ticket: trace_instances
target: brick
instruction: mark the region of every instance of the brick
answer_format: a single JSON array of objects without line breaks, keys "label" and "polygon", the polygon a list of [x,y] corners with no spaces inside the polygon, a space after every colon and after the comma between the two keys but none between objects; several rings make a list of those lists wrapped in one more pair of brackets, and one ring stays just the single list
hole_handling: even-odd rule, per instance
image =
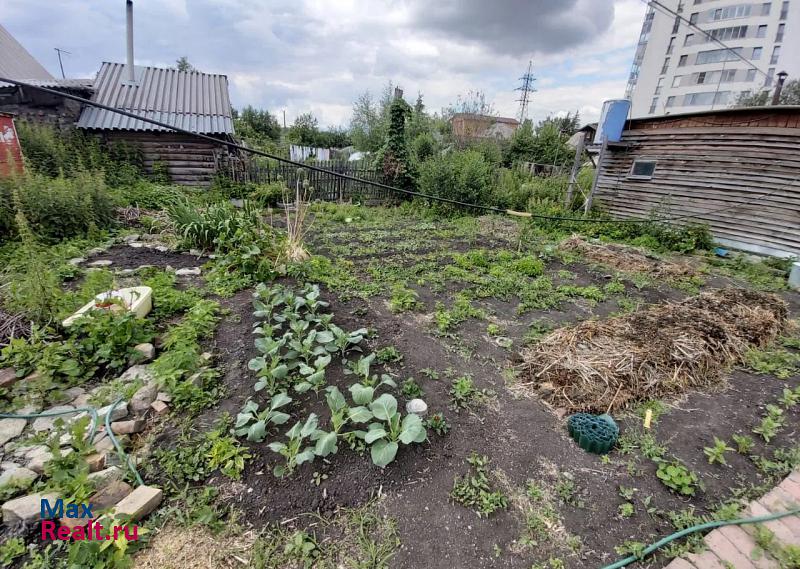
[{"label": "brick", "polygon": [[663,569],[696,569],[693,565],[687,561],[681,558],[676,558]]},{"label": "brick", "polygon": [[[771,531],[780,542],[791,542],[793,535],[791,531],[788,527],[781,523],[781,520],[774,520],[758,525],[762,525],[767,529]],[[751,503],[747,511],[751,517],[759,517],[772,514],[767,507],[759,501]],[[754,526],[743,526],[748,533],[753,535],[755,531]]]},{"label": "brick", "polygon": [[758,546],[753,538],[739,526],[723,526],[717,530],[733,544],[737,549],[743,555],[758,569],[779,569],[778,564],[773,560],[765,556],[765,552]]},{"label": "brick", "polygon": [[800,484],[800,470],[794,470],[788,477],[788,479],[796,483],[796,484]]},{"label": "brick", "polygon": [[115,516],[119,518],[129,519],[132,521],[138,521],[145,517],[159,505],[163,497],[163,493],[161,489],[145,486],[140,486],[129,495],[117,504],[114,510]]},{"label": "brick", "polygon": [[778,487],[792,498],[794,502],[800,504],[800,483],[795,482],[789,478],[780,483]]},{"label": "brick", "polygon": [[92,482],[96,488],[100,488],[116,480],[122,480],[124,476],[124,472],[119,466],[111,466],[105,469],[88,475],[88,480]]},{"label": "brick", "polygon": [[41,500],[46,499],[52,504],[59,496],[54,493],[45,493],[43,494],[33,494],[7,501],[2,506],[3,523],[7,525],[13,525],[20,522],[27,523],[37,522],[40,518],[41,512]]},{"label": "brick", "polygon": [[86,461],[89,467],[89,471],[92,473],[102,470],[105,466],[106,458],[106,453],[93,453],[93,454],[86,456]]},{"label": "brick", "polygon": [[151,404],[156,398],[158,391],[158,386],[154,383],[149,383],[140,388],[132,397],[129,406],[130,410],[135,414],[142,414],[148,410]]},{"label": "brick", "polygon": [[712,551],[707,551],[700,554],[689,554],[685,557],[698,569],[726,569],[718,557]]},{"label": "brick", "polygon": [[93,507],[93,512],[96,516],[118,504],[133,492],[133,488],[128,484],[121,480],[114,480],[91,496],[88,501]]},{"label": "brick", "polygon": [[726,536],[716,529],[709,534],[704,539],[714,554],[722,560],[730,562],[738,569],[756,569],[747,556],[743,554],[739,550]]},{"label": "brick", "polygon": [[782,508],[781,512],[790,509],[794,509],[800,507],[800,503],[789,493],[784,490],[779,486],[769,492],[764,498],[766,498],[768,503],[775,501],[776,507]]},{"label": "brick", "polygon": [[139,433],[144,429],[145,425],[144,420],[136,419],[137,420],[119,421],[111,423],[111,430],[116,435],[125,435]]},{"label": "brick", "polygon": [[159,416],[163,415],[169,412],[169,407],[165,402],[157,400],[153,402],[150,406],[154,413]]},{"label": "brick", "polygon": [[11,368],[0,369],[0,387],[8,389],[16,383],[20,378],[16,374],[15,370]]}]

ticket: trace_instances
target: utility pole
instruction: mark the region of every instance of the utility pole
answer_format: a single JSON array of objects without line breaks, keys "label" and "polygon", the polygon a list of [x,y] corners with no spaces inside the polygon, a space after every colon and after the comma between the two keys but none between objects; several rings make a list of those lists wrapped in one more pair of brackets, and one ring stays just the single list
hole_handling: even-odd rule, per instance
[{"label": "utility pole", "polygon": [[536,79],[532,73],[532,61],[529,61],[529,65],[526,73],[520,78],[521,84],[516,90],[521,92],[520,99],[516,100],[520,103],[518,114],[518,119],[521,125],[527,118],[528,106],[530,101],[531,95],[537,91],[533,86]]},{"label": "utility pole", "polygon": [[67,55],[71,55],[71,53],[65,50],[55,47],[57,48],[54,48],[58,55],[58,59],[62,77],[63,80],[65,78],[65,74],[62,59],[62,53],[66,54]]},{"label": "utility pole", "polygon": [[776,106],[780,104],[780,98],[783,86],[788,75],[787,71],[782,71],[777,74],[777,82],[772,100],[772,105]]}]

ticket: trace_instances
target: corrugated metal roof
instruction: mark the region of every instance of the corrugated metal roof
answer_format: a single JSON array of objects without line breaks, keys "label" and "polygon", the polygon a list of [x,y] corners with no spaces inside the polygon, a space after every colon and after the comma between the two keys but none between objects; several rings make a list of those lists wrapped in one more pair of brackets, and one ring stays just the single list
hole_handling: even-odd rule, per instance
[{"label": "corrugated metal roof", "polygon": [[[226,76],[193,71],[185,72],[164,68],[135,66],[136,84],[127,82],[126,64],[104,62],[95,80],[93,101],[124,110],[194,132],[206,134],[233,134],[234,130]],[[86,105],[76,126],[87,129],[149,131],[166,131],[167,129],[108,111]]]},{"label": "corrugated metal roof", "polygon": [[77,79],[66,78],[66,79],[33,80],[25,81],[32,85],[47,88],[60,89],[92,89],[93,87],[94,80],[89,78]]},{"label": "corrugated metal roof", "polygon": [[[18,80],[52,80],[53,76],[0,24],[0,76]],[[0,83],[0,86],[6,86],[6,83]]]}]

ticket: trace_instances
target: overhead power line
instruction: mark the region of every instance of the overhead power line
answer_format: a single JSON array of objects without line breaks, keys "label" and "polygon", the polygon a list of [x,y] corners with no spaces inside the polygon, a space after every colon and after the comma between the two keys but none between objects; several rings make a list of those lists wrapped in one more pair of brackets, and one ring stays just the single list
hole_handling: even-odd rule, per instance
[{"label": "overhead power line", "polygon": [[[542,215],[516,211],[497,207],[466,203],[460,201],[395,187],[385,184],[356,177],[281,157],[259,150],[207,135],[193,132],[173,125],[100,103],[75,95],[9,78],[0,77],[0,83],[7,83],[44,92],[132,118],[170,130],[244,152],[264,157],[305,169],[318,172],[402,194],[478,210],[520,217],[556,221],[583,223],[667,223],[684,219],[701,219],[705,215],[749,205],[746,203],[712,209],[699,213],[665,218],[629,219],[609,219],[577,218]],[[772,196],[778,189],[754,198],[750,203]],[[790,185],[794,185],[800,178],[799,174]]]},{"label": "overhead power line", "polygon": [[529,61],[529,65],[527,71],[520,79],[521,83],[520,87],[514,89],[517,91],[521,91],[520,99],[516,100],[520,103],[518,114],[518,119],[520,124],[524,122],[527,118],[529,102],[531,96],[536,90],[533,86],[536,79],[533,75],[532,70],[532,61]]},{"label": "overhead power line", "polygon": [[710,32],[701,28],[685,18],[679,13],[665,6],[657,0],[640,0],[647,5],[657,7],[663,14],[674,16],[689,27],[689,28],[701,33],[713,42],[734,54],[739,59],[746,63],[750,67],[768,78],[769,74],[761,69],[749,60],[736,51],[736,50],[717,38],[713,37]]}]

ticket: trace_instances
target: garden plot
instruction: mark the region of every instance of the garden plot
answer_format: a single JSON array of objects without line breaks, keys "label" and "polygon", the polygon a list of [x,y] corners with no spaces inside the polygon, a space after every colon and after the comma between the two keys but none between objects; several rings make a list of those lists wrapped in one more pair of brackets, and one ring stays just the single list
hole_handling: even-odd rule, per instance
[{"label": "garden plot", "polygon": [[[315,208],[307,245],[311,258],[257,284],[228,258],[207,259],[121,243],[97,256],[114,264],[87,274],[71,288],[81,290],[110,271],[115,284],[151,286],[154,290],[155,361],[147,363],[170,400],[170,413],[156,417],[128,440],[147,484],[164,489],[164,503],[144,524],[151,530],[150,548],[136,554],[139,566],[216,567],[517,567],[522,568],[597,567],[703,517],[726,516],[800,462],[793,434],[800,425],[797,346],[789,321],[798,315],[798,295],[779,290],[776,295],[749,292],[747,283],[705,267],[688,283],[684,274],[657,278],[659,260],[654,257],[645,266],[614,268],[582,251],[560,246],[564,238],[502,217],[439,218],[425,210],[322,206]],[[620,390],[613,412],[623,431],[617,447],[604,457],[585,453],[566,435],[565,418],[551,408],[568,406],[524,384],[547,367],[530,354],[570,354],[565,338],[583,347],[590,332],[609,356],[608,342],[636,337],[639,353],[680,374],[680,389]],[[606,408],[611,398],[592,384],[581,392],[581,409]],[[410,414],[406,407],[414,398],[426,401],[427,414]],[[202,266],[200,275],[177,276],[166,268]],[[549,368],[560,378],[581,380],[564,365]],[[675,263],[704,267],[704,257],[676,257]],[[685,350],[683,366],[660,359]],[[693,541],[672,548],[671,556],[698,545]],[[654,417],[649,431],[641,423],[648,408]],[[112,387],[123,368],[102,378]],[[669,558],[662,554],[647,566],[664,566]],[[224,286],[219,286],[219,262],[225,263]],[[657,335],[680,339],[671,346]]]}]

